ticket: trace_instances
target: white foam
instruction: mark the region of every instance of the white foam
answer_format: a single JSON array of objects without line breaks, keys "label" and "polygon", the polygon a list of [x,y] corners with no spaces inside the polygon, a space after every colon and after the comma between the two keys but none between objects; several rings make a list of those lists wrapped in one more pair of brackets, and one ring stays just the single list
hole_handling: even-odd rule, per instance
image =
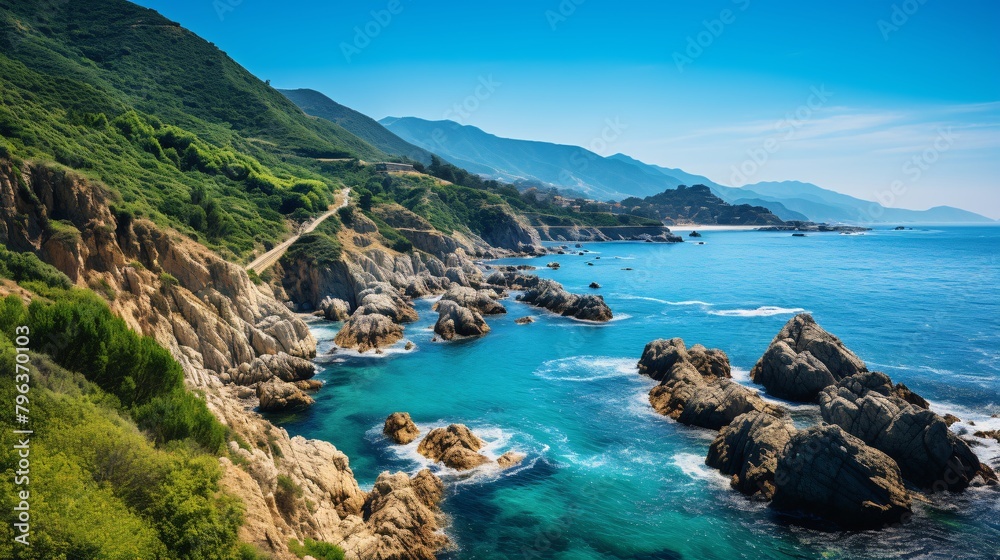
[{"label": "white foam", "polygon": [[728,310],[708,311],[709,314],[718,316],[733,317],[767,317],[786,314],[796,314],[805,312],[804,308],[785,308],[773,306],[764,306],[754,309],[736,309]]},{"label": "white foam", "polygon": [[569,358],[565,358],[546,361],[535,371],[535,375],[547,380],[565,382],[588,382],[618,377],[631,377],[637,374],[636,360],[629,358],[616,358],[597,356],[576,356]]},{"label": "white foam", "polygon": [[730,488],[729,479],[716,470],[709,467],[705,464],[705,457],[694,453],[679,453],[673,456],[673,464],[679,468],[683,474],[694,480],[701,481],[705,481],[723,488]]},{"label": "white foam", "polygon": [[695,306],[693,305],[708,307],[712,306],[713,304],[701,301],[695,300],[691,300],[689,301],[684,301],[676,302],[666,301],[665,304],[673,306]]},{"label": "white foam", "polygon": [[382,348],[380,353],[372,349],[362,353],[354,349],[347,349],[334,346],[336,352],[325,355],[329,357],[324,360],[328,363],[333,362],[340,362],[349,359],[385,359],[418,351],[418,346],[414,341],[412,348],[408,350],[404,347],[413,340],[403,339],[390,347]]},{"label": "white foam", "polygon": [[732,366],[731,369],[731,373],[733,380],[739,383],[744,384],[748,384],[751,382],[750,377],[750,370],[738,367]]},{"label": "white foam", "polygon": [[613,293],[612,296],[618,299],[631,300],[636,300],[649,301],[662,304],[670,304],[670,302],[657,298],[620,293]]}]

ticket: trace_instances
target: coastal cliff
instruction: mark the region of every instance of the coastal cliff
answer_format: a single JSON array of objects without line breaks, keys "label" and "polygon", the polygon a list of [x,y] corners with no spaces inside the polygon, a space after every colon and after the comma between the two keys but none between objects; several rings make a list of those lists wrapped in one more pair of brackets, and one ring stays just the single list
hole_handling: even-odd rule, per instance
[{"label": "coastal cliff", "polygon": [[[440,482],[427,471],[414,476],[382,474],[371,493],[360,489],[345,455],[329,443],[290,436],[253,411],[259,402],[252,387],[271,380],[283,383],[309,377],[316,344],[305,323],[279,302],[269,285],[254,283],[244,270],[175,231],[115,209],[116,197],[101,185],[59,166],[0,160],[0,239],[10,249],[33,252],[68,276],[75,284],[92,288],[133,330],[152,337],[171,352],[183,368],[187,386],[203,395],[211,411],[232,433],[229,456],[219,458],[224,473],[221,483],[225,491],[243,500],[246,518],[239,537],[280,559],[295,558],[286,543],[308,538],[340,545],[350,558],[429,559],[447,542],[440,532]],[[289,496],[282,485],[299,489]]]}]

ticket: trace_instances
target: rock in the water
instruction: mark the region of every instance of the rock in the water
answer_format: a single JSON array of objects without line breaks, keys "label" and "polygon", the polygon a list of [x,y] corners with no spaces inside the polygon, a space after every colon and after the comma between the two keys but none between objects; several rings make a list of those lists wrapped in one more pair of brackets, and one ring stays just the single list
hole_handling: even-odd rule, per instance
[{"label": "rock in the water", "polygon": [[446,300],[453,301],[459,305],[470,309],[484,315],[504,314],[507,312],[505,307],[496,300],[496,292],[484,289],[478,290],[469,287],[459,286],[452,286],[442,295],[441,300]]},{"label": "rock in the water", "polygon": [[546,265],[547,268],[554,269],[559,269],[561,265],[557,262],[551,262]]},{"label": "rock in the water", "polygon": [[345,321],[349,319],[351,313],[349,304],[344,300],[327,296],[319,304],[318,309],[327,320],[334,321]]},{"label": "rock in the water", "polygon": [[756,392],[731,381],[728,357],[720,350],[709,350],[699,344],[687,349],[682,339],[676,338],[670,340],[658,339],[647,344],[638,364],[639,372],[661,382],[649,392],[649,401],[655,410],[682,423],[718,430],[732,421],[739,415],[749,412],[760,412],[779,416],[783,414],[780,408],[765,402]]},{"label": "rock in the water", "polygon": [[775,476],[775,491],[772,505],[779,510],[808,512],[836,522],[846,527],[875,528],[898,522],[910,512],[911,502],[896,463],[886,454],[866,445],[863,441],[843,431],[839,426],[828,425],[806,429],[792,435],[784,453],[778,460]]},{"label": "rock in the water", "polygon": [[898,464],[903,477],[919,486],[939,491],[946,490],[958,491],[966,488],[977,475],[981,475],[985,481],[996,480],[996,476],[988,466],[981,464],[969,445],[949,430],[945,420],[932,411],[917,407],[892,394],[887,388],[892,386],[886,375],[875,372],[868,372],[845,378],[836,385],[826,388],[819,396],[821,411],[825,421],[839,426],[849,433],[888,455]]},{"label": "rock in the water", "polygon": [[702,237],[702,234],[697,231],[692,231],[689,235],[689,237],[695,238],[699,238]]},{"label": "rock in the water", "polygon": [[758,496],[769,501],[773,497],[775,489],[774,477],[778,459],[796,430],[790,421],[760,412],[750,412],[739,416],[730,424],[722,429],[710,447],[706,462],[710,466],[716,468],[726,475],[732,475],[731,483],[734,488],[748,496]]},{"label": "rock in the water", "polygon": [[752,380],[765,386],[768,392],[777,397],[795,401],[808,402],[814,401],[821,390],[846,377],[867,371],[865,364],[836,337],[824,330],[807,314],[800,314],[789,321],[776,336],[763,356],[750,372]]},{"label": "rock in the water", "polygon": [[465,426],[461,424],[453,424],[445,428],[438,428],[431,430],[418,446],[418,453],[434,461],[440,462],[451,468],[458,470],[468,470],[489,462],[488,458],[478,452],[484,445],[482,441]]},{"label": "rock in the water", "polygon": [[372,349],[378,349],[392,345],[403,338],[403,328],[389,317],[381,314],[361,314],[356,312],[340,330],[335,338],[335,343],[341,348],[355,348],[362,353]]},{"label": "rock in the water", "polygon": [[384,424],[383,434],[395,443],[401,445],[409,444],[417,438],[420,432],[408,413],[404,412],[396,412],[388,416]]},{"label": "rock in the water", "polygon": [[451,340],[457,337],[471,337],[482,336],[489,332],[490,328],[478,312],[460,305],[450,300],[441,300],[434,306],[440,315],[434,327],[434,332],[439,335],[445,340]]},{"label": "rock in the water", "polygon": [[513,451],[508,451],[502,455],[497,459],[497,463],[500,469],[507,469],[521,463],[526,458],[525,454]]},{"label": "rock in the water", "polygon": [[588,286],[592,289],[600,289],[601,287],[601,285],[600,284],[596,282],[593,282]]},{"label": "rock in the water", "polygon": [[535,321],[533,317],[529,316],[524,316],[526,317],[522,317],[515,320],[515,323],[519,325],[524,325],[533,323]]},{"label": "rock in the water", "polygon": [[289,412],[303,410],[314,404],[314,400],[293,384],[273,377],[270,381],[260,383],[257,388],[257,394],[259,401],[259,410],[263,412],[275,412],[282,411]]},{"label": "rock in the water", "polygon": [[607,322],[613,318],[613,313],[600,295],[586,295],[582,296],[569,293],[558,283],[551,280],[543,279],[538,281],[536,286],[525,291],[519,300],[533,305],[544,308],[564,316],[571,316],[578,319],[599,322]]}]

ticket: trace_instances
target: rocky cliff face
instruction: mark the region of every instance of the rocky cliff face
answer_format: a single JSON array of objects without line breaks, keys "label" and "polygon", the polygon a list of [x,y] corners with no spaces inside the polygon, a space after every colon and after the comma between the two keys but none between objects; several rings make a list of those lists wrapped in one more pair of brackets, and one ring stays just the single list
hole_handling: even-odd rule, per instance
[{"label": "rocky cliff face", "polygon": [[[222,457],[224,489],[244,499],[247,520],[240,537],[281,558],[295,558],[287,550],[288,539],[307,537],[343,545],[351,558],[430,558],[444,544],[436,502],[440,499],[439,482],[426,472],[411,479],[404,474],[386,475],[370,494],[359,489],[346,457],[329,443],[290,436],[251,410],[259,403],[250,386],[273,380],[283,384],[312,376],[307,360],[315,354],[315,343],[306,325],[276,299],[270,287],[254,285],[242,268],[225,261],[180,234],[111,210],[113,198],[104,188],[68,171],[49,166],[0,162],[0,240],[13,249],[37,253],[80,285],[98,286],[113,310],[137,331],[150,336],[169,349],[184,368],[188,385],[204,393],[211,410],[252,448],[244,449],[232,442],[232,456],[240,456],[240,467]],[[277,476],[285,475],[304,490],[301,497],[280,500]],[[358,264],[359,274],[397,270],[384,259],[386,267]]]},{"label": "rocky cliff face", "polygon": [[665,226],[621,226],[599,227],[564,226],[538,226],[537,231],[542,240],[549,241],[648,241],[659,242],[684,242],[683,238],[674,234]]}]

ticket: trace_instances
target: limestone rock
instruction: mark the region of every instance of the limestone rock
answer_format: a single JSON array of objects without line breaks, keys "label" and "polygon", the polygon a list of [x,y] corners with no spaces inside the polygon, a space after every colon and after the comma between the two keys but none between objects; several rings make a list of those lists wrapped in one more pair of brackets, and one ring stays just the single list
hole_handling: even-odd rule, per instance
[{"label": "limestone rock", "polygon": [[384,423],[383,434],[385,435],[396,444],[405,445],[410,443],[416,439],[420,432],[408,413],[404,412],[395,412],[388,417]]},{"label": "limestone rock", "polygon": [[318,309],[327,320],[340,322],[348,320],[350,316],[350,304],[344,300],[327,296],[319,304]]},{"label": "limestone rock", "polygon": [[365,314],[355,313],[351,318],[341,329],[335,338],[335,343],[342,348],[355,348],[362,353],[372,349],[380,349],[391,345],[403,338],[403,328],[387,316],[379,314]]},{"label": "limestone rock", "polygon": [[260,403],[259,408],[262,412],[297,411],[307,408],[313,404],[314,400],[293,384],[274,378],[268,381],[260,383],[257,388],[257,395]]},{"label": "limestone rock", "polygon": [[465,307],[484,315],[503,314],[507,312],[506,308],[496,300],[496,293],[490,290],[483,289],[477,290],[469,287],[459,286],[451,286],[442,296],[442,301],[447,300],[452,301],[463,307]]},{"label": "limestone rock", "polygon": [[896,464],[889,456],[867,445],[859,439],[845,432],[838,426],[827,425],[803,430],[792,435],[783,455],[779,458],[775,474],[775,491],[772,505],[777,509],[789,511],[803,511],[830,519],[844,526],[862,528],[875,528],[898,522],[911,511],[911,502]]},{"label": "limestone rock", "polygon": [[471,337],[482,336],[489,332],[490,328],[478,312],[460,305],[450,300],[441,300],[434,306],[440,315],[434,327],[434,332],[439,335],[445,340],[451,340],[457,337]]},{"label": "limestone rock", "polygon": [[418,446],[418,453],[434,461],[440,462],[451,468],[458,470],[468,470],[489,462],[488,458],[478,452],[484,445],[482,441],[465,426],[461,424],[452,424],[445,428],[438,428],[431,430]]},{"label": "limestone rock", "polygon": [[795,401],[809,402],[814,401],[821,390],[848,376],[867,371],[865,364],[836,337],[824,330],[807,314],[800,314],[789,321],[776,336],[763,356],[750,372],[752,380],[765,386],[768,392],[777,397]]},{"label": "limestone rock", "polygon": [[519,299],[526,303],[545,308],[560,315],[573,317],[578,319],[599,322],[607,322],[613,318],[613,313],[600,295],[587,295],[581,296],[567,292],[559,283],[545,279],[538,281],[534,287],[527,289]]},{"label": "limestone rock", "polygon": [[731,483],[733,488],[749,496],[759,496],[770,501],[775,492],[774,477],[779,457],[796,430],[788,420],[758,412],[750,412],[736,417],[730,424],[722,429],[710,447],[706,462],[710,466],[716,468],[726,475],[732,475]]}]

